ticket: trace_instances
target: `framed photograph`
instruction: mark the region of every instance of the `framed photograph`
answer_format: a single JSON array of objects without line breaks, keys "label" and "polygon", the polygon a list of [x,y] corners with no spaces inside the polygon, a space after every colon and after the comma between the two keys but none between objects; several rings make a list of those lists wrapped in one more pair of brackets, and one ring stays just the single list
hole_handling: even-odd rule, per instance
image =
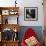
[{"label": "framed photograph", "polygon": [[9,10],[2,10],[2,15],[9,15]]},{"label": "framed photograph", "polygon": [[10,10],[9,14],[12,15],[16,15],[18,12],[14,10]]},{"label": "framed photograph", "polygon": [[36,7],[24,7],[24,20],[27,21],[37,21],[38,19],[38,8]]}]

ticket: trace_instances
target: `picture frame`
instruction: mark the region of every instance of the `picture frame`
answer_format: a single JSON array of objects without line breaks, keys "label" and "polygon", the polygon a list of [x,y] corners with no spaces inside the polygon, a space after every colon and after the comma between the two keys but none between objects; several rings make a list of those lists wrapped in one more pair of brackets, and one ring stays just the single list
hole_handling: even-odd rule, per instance
[{"label": "picture frame", "polygon": [[2,10],[2,15],[9,15],[9,10]]},{"label": "picture frame", "polygon": [[10,10],[9,13],[11,15],[16,15],[18,12],[14,10]]},{"label": "picture frame", "polygon": [[38,7],[24,7],[24,20],[27,21],[37,21],[38,19]]}]

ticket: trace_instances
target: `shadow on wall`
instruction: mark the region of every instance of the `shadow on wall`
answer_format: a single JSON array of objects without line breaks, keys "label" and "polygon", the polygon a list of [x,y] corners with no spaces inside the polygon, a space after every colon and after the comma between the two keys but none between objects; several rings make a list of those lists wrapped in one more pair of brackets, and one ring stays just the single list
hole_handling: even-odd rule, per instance
[{"label": "shadow on wall", "polygon": [[43,35],[42,31],[43,33],[42,26],[21,26],[20,29],[19,35],[20,43],[22,39],[26,30],[29,28],[31,28],[35,31],[33,32],[36,32],[38,38],[41,43],[43,42],[43,36],[41,35]]}]

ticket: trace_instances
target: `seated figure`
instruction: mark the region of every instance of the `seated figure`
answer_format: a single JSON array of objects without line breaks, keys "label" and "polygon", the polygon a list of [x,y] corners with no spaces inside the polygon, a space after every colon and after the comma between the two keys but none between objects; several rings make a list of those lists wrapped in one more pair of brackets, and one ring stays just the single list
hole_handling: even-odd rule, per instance
[{"label": "seated figure", "polygon": [[35,32],[30,28],[28,29],[27,30],[25,33],[24,37],[22,39],[21,46],[41,46],[41,45],[38,39],[37,40],[37,36]]}]

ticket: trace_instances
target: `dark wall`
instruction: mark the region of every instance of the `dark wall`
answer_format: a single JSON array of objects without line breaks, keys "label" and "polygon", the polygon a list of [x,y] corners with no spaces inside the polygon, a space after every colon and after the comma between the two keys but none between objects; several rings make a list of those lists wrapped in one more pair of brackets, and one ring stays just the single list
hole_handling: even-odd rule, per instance
[{"label": "dark wall", "polygon": [[19,37],[20,41],[21,41],[26,30],[26,29],[31,28],[37,33],[38,38],[40,42],[43,42],[43,35],[42,37],[43,33],[42,34],[43,31],[41,26],[21,26],[20,28]]}]

